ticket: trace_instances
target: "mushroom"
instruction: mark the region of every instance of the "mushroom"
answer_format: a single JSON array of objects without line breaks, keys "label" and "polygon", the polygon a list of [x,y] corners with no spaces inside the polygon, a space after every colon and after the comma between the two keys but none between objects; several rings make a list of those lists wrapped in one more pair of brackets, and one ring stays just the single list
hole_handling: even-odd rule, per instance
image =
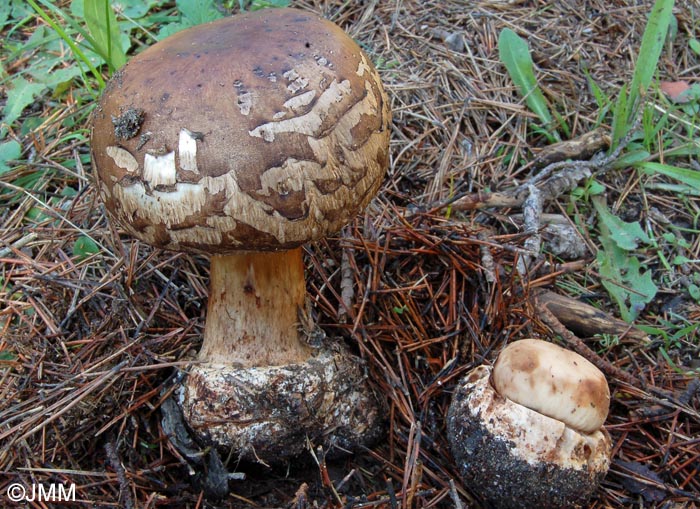
[{"label": "mushroom", "polygon": [[592,364],[580,355],[545,341],[534,339],[526,339],[510,343],[500,354],[493,368],[483,365],[472,370],[458,383],[448,414],[447,427],[450,446],[466,485],[495,508],[531,507],[580,507],[590,498],[609,468],[611,456],[611,440],[603,425],[609,409],[610,394],[604,375]]},{"label": "mushroom", "polygon": [[158,248],[211,255],[210,294],[201,350],[178,395],[183,414],[194,435],[242,458],[269,463],[299,454],[309,441],[341,451],[372,442],[382,433],[380,403],[369,388],[361,364],[342,345],[319,340],[309,327],[302,245],[338,231],[368,204],[380,187],[387,168],[391,112],[379,75],[367,56],[339,27],[309,12],[293,9],[268,9],[229,17],[179,32],[135,56],[110,81],[92,118],[91,151],[100,195],[111,217],[129,234]]}]

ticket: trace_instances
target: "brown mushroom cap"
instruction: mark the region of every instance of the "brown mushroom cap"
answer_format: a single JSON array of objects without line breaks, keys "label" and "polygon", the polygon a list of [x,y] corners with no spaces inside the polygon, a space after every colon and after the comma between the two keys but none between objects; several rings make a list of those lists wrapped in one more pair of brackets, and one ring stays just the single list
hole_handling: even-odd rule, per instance
[{"label": "brown mushroom cap", "polygon": [[388,163],[390,108],[377,72],[365,54],[340,28],[314,14],[294,9],[267,9],[223,19],[182,31],[158,43],[131,59],[111,80],[93,117],[91,150],[99,181],[101,196],[112,216],[133,236],[160,248],[222,254],[242,250],[286,250],[335,232],[366,206],[379,188]]},{"label": "brown mushroom cap", "polygon": [[608,414],[610,401],[610,394],[607,382],[602,372],[586,359],[576,353],[549,342],[535,339],[523,339],[510,344],[500,353],[493,370],[492,383],[499,394],[521,405],[563,422],[568,426],[584,433],[592,433],[601,428]]}]

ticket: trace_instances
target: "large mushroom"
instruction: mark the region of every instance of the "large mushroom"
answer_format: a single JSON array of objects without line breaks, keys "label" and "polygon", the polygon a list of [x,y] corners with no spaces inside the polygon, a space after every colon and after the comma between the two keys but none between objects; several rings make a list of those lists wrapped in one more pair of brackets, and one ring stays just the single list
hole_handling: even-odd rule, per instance
[{"label": "large mushroom", "polygon": [[388,165],[390,107],[378,74],[367,56],[339,27],[311,13],[293,9],[268,9],[226,18],[177,33],[137,55],[110,80],[92,120],[91,151],[101,197],[111,217],[130,235],[162,249],[211,255],[210,294],[199,362],[191,368],[178,398],[186,421],[197,437],[246,459],[270,463],[296,455],[306,447],[307,441],[344,451],[372,441],[381,433],[381,415],[376,397],[368,388],[362,366],[341,344],[314,345],[302,327],[308,317],[301,245],[336,232],[366,206],[378,190]]},{"label": "large mushroom", "polygon": [[575,353],[548,342],[534,339],[526,339],[511,343],[501,352],[493,368],[479,365],[458,383],[448,414],[447,428],[450,446],[466,485],[492,506],[497,508],[566,507],[581,507],[592,495],[609,468],[611,452],[611,440],[603,425],[608,413],[610,394],[604,375],[586,359]]}]

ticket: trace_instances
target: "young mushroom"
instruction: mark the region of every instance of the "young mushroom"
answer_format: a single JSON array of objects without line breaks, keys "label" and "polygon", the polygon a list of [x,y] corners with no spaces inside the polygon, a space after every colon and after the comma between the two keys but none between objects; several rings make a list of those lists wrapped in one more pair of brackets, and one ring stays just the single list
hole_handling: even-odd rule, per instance
[{"label": "young mushroom", "polygon": [[448,412],[448,440],[466,486],[495,508],[546,507],[551,508],[580,507],[590,498],[607,472],[611,457],[611,440],[603,425],[609,409],[610,394],[604,375],[591,363],[579,355],[551,343],[534,339],[526,339],[510,343],[500,354],[493,368],[480,366],[471,371],[458,385]]},{"label": "young mushroom", "polygon": [[343,450],[374,441],[381,432],[381,412],[358,360],[339,344],[315,344],[309,337],[302,245],[338,231],[369,203],[380,187],[387,168],[391,112],[379,75],[366,55],[339,27],[309,12],[293,9],[264,9],[189,28],[153,45],[135,57],[111,79],[93,116],[91,151],[101,197],[112,218],[131,235],[158,248],[211,255],[210,294],[199,362],[190,369],[179,397],[185,420],[198,437],[243,458],[270,463],[301,453],[309,442]]}]

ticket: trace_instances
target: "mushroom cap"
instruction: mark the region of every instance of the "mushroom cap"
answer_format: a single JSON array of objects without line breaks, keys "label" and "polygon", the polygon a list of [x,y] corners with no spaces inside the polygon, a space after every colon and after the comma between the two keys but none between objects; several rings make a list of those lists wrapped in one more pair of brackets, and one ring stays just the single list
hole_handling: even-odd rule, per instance
[{"label": "mushroom cap", "polygon": [[509,344],[499,355],[493,370],[492,383],[499,394],[521,405],[563,422],[568,426],[584,433],[591,433],[601,428],[608,414],[610,402],[610,394],[607,382],[602,372],[590,362],[578,354],[549,342],[535,339],[523,339]]},{"label": "mushroom cap", "polygon": [[357,44],[336,25],[312,13],[293,9],[267,9],[225,18],[176,33],[132,58],[110,81],[92,118],[91,150],[100,193],[108,211],[132,236],[163,249],[225,254],[241,250],[287,250],[337,231],[368,204],[379,188],[387,168],[391,113],[377,70]]},{"label": "mushroom cap", "polygon": [[491,383],[491,367],[481,366],[474,369],[461,380],[456,389],[448,412],[447,427],[450,447],[466,485],[495,507],[504,508],[537,507],[559,508],[583,506],[594,492],[609,468],[611,453],[611,440],[604,427],[588,435],[576,430],[557,420],[520,405],[498,394]]}]

